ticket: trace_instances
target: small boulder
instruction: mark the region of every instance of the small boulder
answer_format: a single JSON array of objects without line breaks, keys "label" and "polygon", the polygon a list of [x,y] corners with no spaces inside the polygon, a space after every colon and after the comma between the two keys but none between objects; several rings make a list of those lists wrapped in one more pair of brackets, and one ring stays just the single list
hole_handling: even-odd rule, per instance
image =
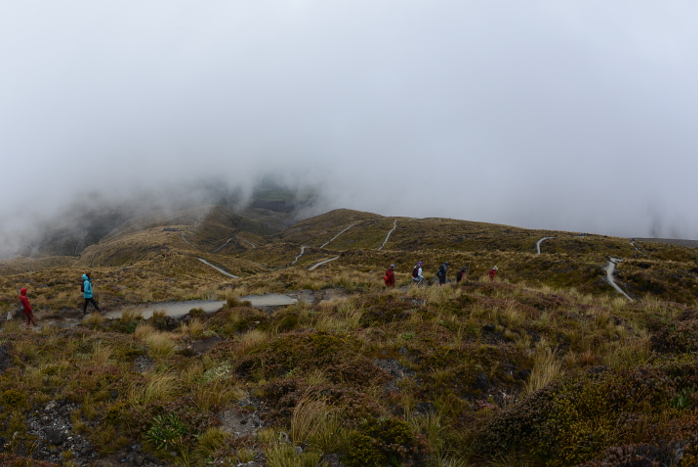
[{"label": "small boulder", "polygon": [[475,382],[472,386],[476,389],[479,389],[485,392],[489,390],[489,381],[487,376],[484,372],[480,372],[477,376]]}]

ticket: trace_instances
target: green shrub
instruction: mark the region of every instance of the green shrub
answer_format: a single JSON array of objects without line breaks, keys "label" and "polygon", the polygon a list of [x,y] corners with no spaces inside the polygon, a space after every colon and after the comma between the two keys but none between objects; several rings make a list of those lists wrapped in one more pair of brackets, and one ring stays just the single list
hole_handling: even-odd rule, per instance
[{"label": "green shrub", "polygon": [[652,350],[662,353],[685,353],[698,351],[698,320],[690,320],[688,321],[678,321],[672,322],[666,325],[653,335],[651,339]]},{"label": "green shrub", "polygon": [[173,413],[166,415],[161,415],[155,416],[151,427],[144,436],[145,442],[157,450],[173,450],[187,433],[187,428],[181,420]]},{"label": "green shrub", "polygon": [[421,462],[429,450],[425,439],[418,439],[413,432],[408,422],[391,418],[385,419],[374,419],[366,421],[355,431],[349,435],[349,446],[346,456],[346,463],[348,467],[381,467],[386,464],[397,465],[404,461]]}]

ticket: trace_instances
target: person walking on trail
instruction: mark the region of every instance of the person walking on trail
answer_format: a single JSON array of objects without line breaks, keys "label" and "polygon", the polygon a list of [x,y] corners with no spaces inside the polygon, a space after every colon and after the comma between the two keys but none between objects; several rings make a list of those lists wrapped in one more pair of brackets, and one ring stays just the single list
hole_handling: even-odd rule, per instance
[{"label": "person walking on trail", "polygon": [[23,312],[25,316],[26,320],[26,329],[29,329],[30,322],[33,326],[37,326],[37,324],[34,317],[32,308],[26,295],[27,293],[27,288],[21,288],[20,291],[19,300],[23,308]]},{"label": "person walking on trail", "polygon": [[496,275],[497,275],[498,268],[495,264],[495,266],[487,272],[488,277],[489,275],[490,281],[494,281]]},{"label": "person walking on trail", "polygon": [[442,285],[446,283],[446,278],[449,262],[444,262],[438,269],[436,274],[439,280],[439,284]]},{"label": "person walking on trail", "polygon": [[395,286],[395,278],[394,271],[395,265],[391,264],[389,268],[387,269],[383,279],[385,283],[386,287],[391,287]]},{"label": "person walking on trail", "polygon": [[415,267],[413,269],[412,273],[413,281],[418,284],[423,280],[422,271],[422,263],[420,260]]},{"label": "person walking on trail", "polygon": [[466,276],[467,272],[467,268],[466,267],[462,267],[458,272],[456,276],[456,280],[457,284],[461,282]]},{"label": "person walking on trail", "polygon": [[83,284],[82,288],[84,300],[83,311],[83,317],[87,312],[87,307],[89,303],[92,303],[97,312],[101,311],[97,303],[93,297],[93,289],[91,281],[91,273],[82,274]]}]

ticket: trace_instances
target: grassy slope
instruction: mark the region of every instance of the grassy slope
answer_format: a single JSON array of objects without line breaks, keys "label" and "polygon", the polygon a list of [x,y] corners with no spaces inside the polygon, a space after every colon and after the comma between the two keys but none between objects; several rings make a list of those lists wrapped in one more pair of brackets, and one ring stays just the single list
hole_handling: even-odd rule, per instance
[{"label": "grassy slope", "polygon": [[[264,452],[269,465],[315,465],[323,453],[340,453],[346,465],[549,465],[619,465],[642,456],[667,464],[679,443],[684,451],[680,465],[695,465],[698,394],[698,318],[688,310],[696,305],[697,250],[674,245],[639,242],[640,254],[625,239],[543,231],[444,219],[397,219],[397,226],[384,250],[377,250],[396,219],[342,209],[302,222],[281,233],[269,235],[217,208],[203,213],[196,224],[167,224],[178,232],[163,232],[163,224],[129,225],[87,250],[81,259],[14,260],[1,265],[2,312],[12,309],[17,286],[27,286],[41,317],[80,305],[78,276],[92,264],[98,298],[107,309],[145,301],[200,298],[232,299],[228,307],[212,317],[191,317],[182,325],[156,317],[146,323],[135,315],[109,322],[94,315],[72,331],[46,327],[40,334],[22,332],[18,320],[4,324],[0,346],[0,362],[10,364],[0,379],[0,436],[11,439],[2,464],[31,454],[22,446],[35,445],[34,457],[48,459],[49,447],[25,420],[50,401],[73,405],[68,415],[74,439],[91,443],[105,457],[136,443],[159,457],[179,464],[202,465],[211,460],[236,465]],[[342,288],[352,297],[327,305],[301,305],[266,313],[242,306],[233,298],[249,293]],[[443,260],[451,261],[451,278],[460,265],[470,265],[469,280],[460,287],[407,288],[410,268],[421,259],[429,278]],[[217,422],[224,413],[259,417],[265,424],[240,437],[221,430]],[[605,282],[602,269],[610,255],[624,258],[617,272],[618,283],[641,301],[627,302]],[[181,437],[171,436],[160,450],[156,441],[169,433],[160,413],[170,413],[187,430]],[[398,289],[384,292],[380,278],[387,264],[396,263]],[[243,277],[233,281],[197,261],[200,256]],[[302,455],[295,454],[291,445],[279,441],[278,431],[287,431],[293,444],[305,447]],[[231,236],[246,239],[258,247],[241,242],[210,253]],[[339,259],[311,272],[306,270],[312,263],[339,255]],[[483,276],[494,263],[501,269],[494,284]],[[535,255],[535,241],[544,236],[557,237],[542,244],[543,255]],[[303,245],[312,245],[294,266],[287,267]],[[218,342],[199,356],[190,350],[208,343]],[[319,247],[353,223],[357,224],[323,248]],[[62,463],[70,464],[72,455],[63,448]]]}]

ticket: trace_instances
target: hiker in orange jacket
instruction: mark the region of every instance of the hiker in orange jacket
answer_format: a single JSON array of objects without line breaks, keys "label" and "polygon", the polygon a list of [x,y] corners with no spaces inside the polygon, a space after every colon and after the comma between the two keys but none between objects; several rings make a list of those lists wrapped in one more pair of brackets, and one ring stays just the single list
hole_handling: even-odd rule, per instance
[{"label": "hiker in orange jacket", "polygon": [[389,268],[387,269],[383,279],[387,287],[393,287],[395,284],[394,268],[394,264],[391,264]]},{"label": "hiker in orange jacket", "polygon": [[30,329],[29,328],[30,323],[37,326],[33,313],[31,306],[26,295],[28,290],[25,288],[21,288],[20,291],[19,300],[23,308],[23,312],[25,316],[26,320],[26,329]]}]

